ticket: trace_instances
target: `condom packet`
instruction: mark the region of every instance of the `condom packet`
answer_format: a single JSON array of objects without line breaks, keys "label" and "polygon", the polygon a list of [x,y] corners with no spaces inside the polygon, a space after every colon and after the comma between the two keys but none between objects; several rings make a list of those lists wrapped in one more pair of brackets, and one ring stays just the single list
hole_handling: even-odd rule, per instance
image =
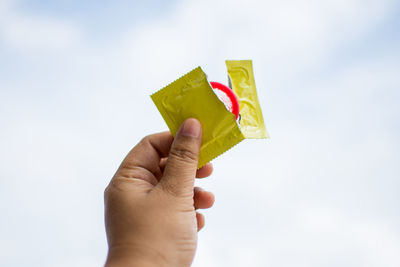
[{"label": "condom packet", "polygon": [[206,75],[200,67],[196,68],[168,85],[152,95],[150,95],[174,137],[181,124],[188,118],[195,118],[199,120],[203,128],[202,143],[198,164],[198,169],[213,159],[247,138],[267,138],[269,137],[265,127],[256,90],[252,65],[251,60],[227,60],[226,64],[228,72],[228,77],[230,86],[238,98],[239,104],[239,120],[235,120],[235,115],[229,111],[217,96],[207,79]]}]

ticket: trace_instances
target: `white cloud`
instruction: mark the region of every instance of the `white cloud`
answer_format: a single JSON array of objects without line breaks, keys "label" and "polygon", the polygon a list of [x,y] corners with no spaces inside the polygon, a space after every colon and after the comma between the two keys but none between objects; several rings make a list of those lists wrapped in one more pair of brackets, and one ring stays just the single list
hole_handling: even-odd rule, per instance
[{"label": "white cloud", "polygon": [[63,50],[64,49],[76,46],[81,39],[81,34],[77,26],[73,22],[54,17],[50,17],[28,14],[20,11],[15,8],[16,1],[10,1],[2,1],[0,8],[0,13],[1,17],[0,22],[0,39],[4,42],[6,46],[18,49],[21,51],[27,50],[34,53],[38,49],[45,51],[49,49]]},{"label": "white cloud", "polygon": [[[393,1],[386,1],[285,1],[248,1],[244,2],[236,1],[209,1],[203,2],[185,1],[180,4],[174,12],[157,20],[147,21],[140,27],[136,27],[130,40],[123,51],[130,51],[129,56],[131,62],[141,62],[141,71],[145,71],[147,75],[155,70],[164,73],[175,69],[167,66],[173,65],[179,69],[202,63],[209,67],[211,74],[223,65],[214,64],[226,58],[253,58],[267,66],[273,77],[281,79],[299,72],[298,65],[305,69],[319,67],[331,54],[333,49],[350,44],[364,36],[368,31],[380,23],[393,5]],[[186,63],[175,58],[187,58]],[[177,64],[184,65],[179,68]]]},{"label": "white cloud", "polygon": [[79,33],[74,25],[67,22],[52,18],[41,18],[27,17],[21,16],[23,17],[13,18],[7,21],[7,25],[3,27],[3,38],[8,46],[26,49],[56,49],[61,50],[78,44],[80,38]]}]

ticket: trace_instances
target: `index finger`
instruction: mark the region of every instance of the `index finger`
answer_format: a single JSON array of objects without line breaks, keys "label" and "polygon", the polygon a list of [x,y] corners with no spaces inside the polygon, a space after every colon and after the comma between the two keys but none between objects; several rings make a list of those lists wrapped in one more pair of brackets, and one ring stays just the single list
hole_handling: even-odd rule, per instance
[{"label": "index finger", "polygon": [[168,155],[173,139],[172,133],[168,132],[161,132],[144,137],[128,154],[120,165],[119,170],[123,169],[129,173],[124,172],[126,176],[132,177],[136,177],[135,173],[140,172],[147,171],[152,173],[155,177],[159,177],[162,173],[160,169],[159,164],[160,160]]}]

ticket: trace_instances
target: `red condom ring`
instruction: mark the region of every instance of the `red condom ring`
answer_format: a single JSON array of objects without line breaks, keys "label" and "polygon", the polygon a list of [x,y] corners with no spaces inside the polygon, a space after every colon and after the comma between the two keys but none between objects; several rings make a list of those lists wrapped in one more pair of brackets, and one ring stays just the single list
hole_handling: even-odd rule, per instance
[{"label": "red condom ring", "polygon": [[222,94],[218,93],[217,94],[218,98],[224,103],[228,110],[234,114],[235,115],[235,119],[237,120],[239,115],[239,103],[237,97],[233,91],[228,87],[223,84],[216,82],[210,82],[211,85],[213,89],[217,91],[222,92]]}]

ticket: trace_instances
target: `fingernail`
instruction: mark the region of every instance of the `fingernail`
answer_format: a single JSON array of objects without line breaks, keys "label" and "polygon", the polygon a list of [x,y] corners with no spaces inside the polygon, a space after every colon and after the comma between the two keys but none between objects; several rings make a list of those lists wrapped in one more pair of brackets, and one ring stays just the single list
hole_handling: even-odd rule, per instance
[{"label": "fingernail", "polygon": [[197,138],[200,136],[201,130],[201,126],[199,121],[195,119],[192,118],[185,120],[182,126],[180,131],[181,135],[189,137]]}]

